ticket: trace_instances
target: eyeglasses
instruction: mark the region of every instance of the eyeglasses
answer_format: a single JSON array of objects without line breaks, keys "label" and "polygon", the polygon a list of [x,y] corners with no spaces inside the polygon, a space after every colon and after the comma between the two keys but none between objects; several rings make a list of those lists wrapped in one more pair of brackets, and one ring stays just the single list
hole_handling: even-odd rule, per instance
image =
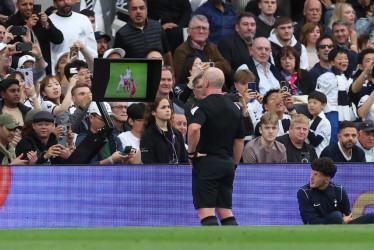
[{"label": "eyeglasses", "polygon": [[118,106],[113,106],[112,109],[114,108],[119,109],[123,109],[127,110],[128,106],[124,106],[120,105]]},{"label": "eyeglasses", "polygon": [[320,49],[324,49],[329,48],[330,49],[334,48],[334,45],[333,44],[329,44],[327,45],[319,45],[318,49],[319,48]]},{"label": "eyeglasses", "polygon": [[84,70],[86,71],[82,71],[77,74],[80,76],[91,75],[91,74],[90,70]]},{"label": "eyeglasses", "polygon": [[189,28],[195,31],[200,31],[205,33],[205,32],[209,31],[209,28],[200,26],[196,27]]}]

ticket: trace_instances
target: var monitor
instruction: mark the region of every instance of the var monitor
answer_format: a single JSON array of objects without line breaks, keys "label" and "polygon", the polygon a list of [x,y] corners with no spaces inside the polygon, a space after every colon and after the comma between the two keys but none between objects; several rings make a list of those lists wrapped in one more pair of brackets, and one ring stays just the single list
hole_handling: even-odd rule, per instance
[{"label": "var monitor", "polygon": [[147,59],[111,59],[95,58],[94,63],[94,72],[92,86],[93,101],[112,101],[153,102],[157,92],[161,75],[161,60]]}]

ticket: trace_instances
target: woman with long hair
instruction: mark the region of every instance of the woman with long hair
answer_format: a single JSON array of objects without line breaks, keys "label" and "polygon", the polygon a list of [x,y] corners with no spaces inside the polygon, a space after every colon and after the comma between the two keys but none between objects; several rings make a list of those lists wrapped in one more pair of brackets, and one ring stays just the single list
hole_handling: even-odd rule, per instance
[{"label": "woman with long hair", "polygon": [[40,83],[40,93],[42,100],[41,106],[42,110],[51,112],[55,117],[62,112],[67,112],[71,104],[71,90],[75,85],[78,80],[78,76],[74,75],[71,79],[67,91],[66,96],[62,95],[61,84],[58,82],[56,77],[51,75],[47,75]]},{"label": "woman with long hair", "polygon": [[183,163],[187,163],[188,161],[187,155],[182,134],[171,126],[172,109],[171,108],[171,101],[164,97],[157,97],[153,103],[148,104],[144,118],[143,130],[140,142],[141,156],[143,164],[152,163],[176,164]]},{"label": "woman with long hair", "polygon": [[292,95],[307,95],[312,92],[315,88],[315,83],[313,83],[310,77],[308,72],[306,70],[300,69],[300,56],[298,52],[293,47],[289,46],[285,46],[281,48],[277,61],[275,62],[276,66],[281,73],[282,78],[284,79],[289,90]]},{"label": "woman with long hair", "polygon": [[19,81],[19,85],[21,90],[20,95],[20,103],[22,103],[26,106],[31,108],[40,109],[41,109],[38,97],[37,88],[36,89],[33,83],[31,83],[25,84],[25,77],[23,73],[19,71],[15,71],[12,76]]},{"label": "woman with long hair", "polygon": [[308,22],[310,23],[305,24],[301,30],[300,37],[300,43],[301,43],[306,47],[308,59],[309,67],[310,70],[317,62],[318,64],[319,60],[319,59],[317,55],[316,42],[323,32],[323,29],[321,25],[317,23],[312,22]]}]

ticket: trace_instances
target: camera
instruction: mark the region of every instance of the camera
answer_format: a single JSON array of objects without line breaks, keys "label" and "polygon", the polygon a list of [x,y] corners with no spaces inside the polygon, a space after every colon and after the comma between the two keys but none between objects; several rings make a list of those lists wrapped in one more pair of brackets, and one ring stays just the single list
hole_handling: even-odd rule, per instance
[{"label": "camera", "polygon": [[280,80],[280,85],[282,92],[289,92],[289,90],[288,81],[282,80],[281,82]]},{"label": "camera", "polygon": [[70,130],[70,125],[61,125],[62,129],[64,134],[67,134]]},{"label": "camera", "polygon": [[310,153],[308,152],[302,152],[300,153],[301,159],[301,163],[310,163]]}]

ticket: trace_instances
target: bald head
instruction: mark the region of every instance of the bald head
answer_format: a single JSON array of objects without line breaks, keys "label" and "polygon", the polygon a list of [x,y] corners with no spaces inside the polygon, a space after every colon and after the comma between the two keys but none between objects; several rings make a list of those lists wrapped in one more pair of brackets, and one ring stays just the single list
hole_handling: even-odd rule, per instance
[{"label": "bald head", "polygon": [[270,57],[271,51],[271,46],[270,42],[267,38],[263,37],[259,37],[255,39],[251,48],[250,49],[251,54],[254,59],[261,64],[264,65],[266,64]]},{"label": "bald head", "polygon": [[320,1],[318,0],[307,0],[304,5],[303,13],[304,17],[305,15],[306,23],[310,22],[314,22],[318,23],[321,19],[322,11],[322,5]]},{"label": "bald head", "polygon": [[219,69],[214,67],[211,67],[204,71],[203,78],[203,82],[208,82],[210,87],[211,88],[218,89],[222,89],[222,87],[225,81],[225,78],[223,73],[222,70]]}]

